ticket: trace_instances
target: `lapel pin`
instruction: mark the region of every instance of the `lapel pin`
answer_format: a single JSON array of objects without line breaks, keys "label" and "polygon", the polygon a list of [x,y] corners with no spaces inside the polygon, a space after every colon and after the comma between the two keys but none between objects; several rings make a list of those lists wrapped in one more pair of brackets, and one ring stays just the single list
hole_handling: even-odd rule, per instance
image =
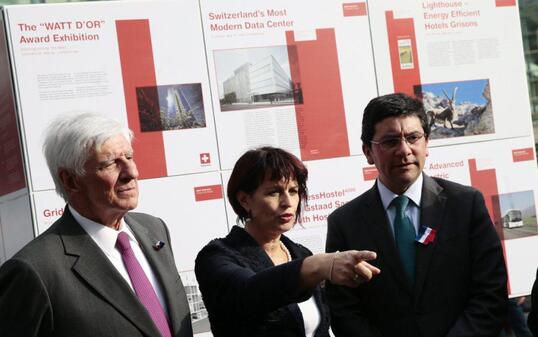
[{"label": "lapel pin", "polygon": [[427,245],[434,242],[436,235],[436,230],[426,226],[420,226],[419,234],[416,237],[416,241],[424,245]]},{"label": "lapel pin", "polygon": [[153,248],[158,251],[159,250],[164,247],[165,243],[162,241],[159,240],[154,243]]}]

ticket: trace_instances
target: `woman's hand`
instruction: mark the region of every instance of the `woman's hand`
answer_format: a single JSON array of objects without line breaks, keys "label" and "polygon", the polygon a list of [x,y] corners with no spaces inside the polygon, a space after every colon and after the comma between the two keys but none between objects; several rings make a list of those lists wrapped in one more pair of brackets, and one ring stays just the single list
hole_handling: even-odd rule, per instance
[{"label": "woman's hand", "polygon": [[344,285],[350,287],[356,287],[359,285],[372,279],[372,277],[380,273],[380,269],[367,262],[376,259],[376,253],[371,251],[361,251],[351,250],[349,251],[330,253],[332,256],[331,262],[332,261],[327,274],[327,279],[334,284]]},{"label": "woman's hand", "polygon": [[363,283],[368,281],[381,272],[381,270],[367,262],[376,259],[376,253],[371,251],[363,251],[349,250],[349,251],[329,253],[324,253],[316,254],[306,258],[303,263],[301,271],[301,280],[304,287],[311,288],[315,286],[324,280],[329,280],[332,284],[344,285],[350,287],[356,287]]}]

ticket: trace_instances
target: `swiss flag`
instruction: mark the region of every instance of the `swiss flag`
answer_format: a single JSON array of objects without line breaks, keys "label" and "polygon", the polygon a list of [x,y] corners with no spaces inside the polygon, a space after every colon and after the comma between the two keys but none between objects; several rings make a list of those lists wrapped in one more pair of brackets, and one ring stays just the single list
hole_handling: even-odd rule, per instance
[{"label": "swiss flag", "polygon": [[210,153],[200,153],[200,164],[205,165],[210,164],[211,162],[211,160]]}]

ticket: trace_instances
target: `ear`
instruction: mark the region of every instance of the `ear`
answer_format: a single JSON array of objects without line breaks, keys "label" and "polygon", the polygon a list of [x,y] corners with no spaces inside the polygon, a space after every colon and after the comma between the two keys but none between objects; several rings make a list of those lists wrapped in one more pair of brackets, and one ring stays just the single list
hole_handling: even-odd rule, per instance
[{"label": "ear", "polygon": [[250,210],[250,195],[243,191],[238,191],[236,195],[236,197],[238,201],[245,211],[249,212]]},{"label": "ear", "polygon": [[362,147],[363,152],[367,159],[368,164],[373,165],[374,163],[372,152],[372,151],[371,147],[366,145],[367,144],[363,144]]},{"label": "ear", "polygon": [[77,176],[71,172],[65,169],[60,169],[58,173],[61,182],[64,189],[67,193],[69,195],[76,192],[80,191],[80,185]]}]

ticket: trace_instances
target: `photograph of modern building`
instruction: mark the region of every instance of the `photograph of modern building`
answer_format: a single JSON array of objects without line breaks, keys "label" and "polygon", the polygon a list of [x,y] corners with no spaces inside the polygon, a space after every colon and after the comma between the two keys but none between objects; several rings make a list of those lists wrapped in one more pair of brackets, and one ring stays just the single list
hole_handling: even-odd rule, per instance
[{"label": "photograph of modern building", "polygon": [[137,88],[137,101],[141,128],[142,132],[153,131],[178,130],[206,127],[206,124],[201,85],[200,83],[192,83],[188,84],[166,85]]},{"label": "photograph of modern building", "polygon": [[258,108],[263,108],[286,105],[301,104],[302,99],[300,82],[293,82],[290,75],[287,46],[274,46],[274,47],[222,50],[215,51],[214,55],[219,84],[219,94],[221,111],[227,111]]},{"label": "photograph of modern building", "polygon": [[194,272],[190,271],[181,273],[181,277],[183,282],[186,295],[188,300],[191,317],[193,328],[194,333],[197,334],[211,331],[208,317],[208,313],[202,298]]}]

